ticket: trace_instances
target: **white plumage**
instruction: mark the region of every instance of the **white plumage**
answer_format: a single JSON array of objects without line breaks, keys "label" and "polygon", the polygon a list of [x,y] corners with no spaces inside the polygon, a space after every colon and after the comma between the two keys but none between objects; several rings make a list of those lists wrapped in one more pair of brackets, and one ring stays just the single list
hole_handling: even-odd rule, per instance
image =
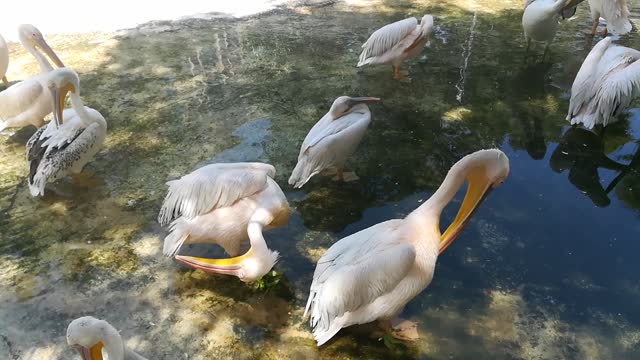
[{"label": "white plumage", "polygon": [[251,281],[261,277],[271,269],[277,260],[278,252],[269,250],[262,235],[262,227],[277,227],[287,222],[289,209],[285,196],[273,179],[276,169],[271,165],[260,163],[221,163],[204,166],[179,179],[168,182],[169,190],[159,214],[158,221],[164,225],[171,223],[170,232],[165,239],[163,252],[165,256],[175,256],[184,243],[212,243],[220,245],[232,256],[239,256],[242,242],[250,241],[251,249],[248,253],[238,258],[236,263],[231,264],[227,261],[221,264],[210,262],[205,266],[202,259],[177,255],[175,259],[206,271],[234,275],[245,281]]},{"label": "white plumage", "polygon": [[[67,175],[80,173],[82,169],[95,155],[101,148],[106,136],[107,124],[103,116],[97,111],[91,108],[84,106],[79,96],[79,80],[77,74],[69,69],[64,68],[51,71],[48,75],[49,81],[47,87],[51,89],[54,100],[49,99],[50,102],[55,104],[54,115],[58,121],[53,121],[33,134],[26,146],[29,171],[28,184],[32,196],[43,196],[46,183],[55,181]],[[71,96],[71,102],[73,108],[58,112],[58,106],[63,103],[66,93],[60,90],[72,85]]]},{"label": "white plumage", "polygon": [[587,128],[592,129],[597,123],[605,126],[617,120],[617,115],[623,112],[640,93],[640,52],[633,49],[613,44],[611,38],[605,38],[597,43],[585,59],[574,81],[571,91],[571,97],[567,119],[573,124],[582,124]]},{"label": "white plumage", "polygon": [[90,316],[85,316],[74,320],[68,325],[66,338],[68,345],[73,346],[77,348],[83,360],[94,360],[103,358],[103,352],[105,352],[109,360],[147,360],[145,358],[126,347],[118,331],[110,324],[104,320],[100,320]]},{"label": "white plumage", "polygon": [[550,44],[554,38],[558,29],[560,16],[563,10],[574,7],[580,0],[524,0],[524,10],[522,19],[522,23],[528,50],[531,40],[546,42],[545,55]]},{"label": "white plumage", "polygon": [[592,34],[595,34],[601,16],[608,22],[604,32],[610,32],[616,35],[622,35],[632,31],[632,25],[629,19],[630,14],[626,0],[588,0],[593,21]]},{"label": "white plumage", "polygon": [[401,64],[405,59],[417,56],[423,49],[428,40],[433,30],[433,17],[429,15],[424,15],[419,25],[416,19],[412,17],[389,24],[375,31],[370,37],[362,46],[363,50],[359,58],[358,67],[370,64],[388,64],[392,65],[394,78],[399,78],[399,68]]},{"label": "white plumage", "polygon": [[[331,339],[340,329],[357,324],[362,324],[377,320],[387,320],[396,317],[407,303],[427,287],[432,279],[438,254],[448,246],[458,234],[488,190],[498,185],[508,176],[509,162],[505,154],[498,150],[482,150],[463,158],[451,168],[443,183],[430,199],[403,219],[390,220],[373,226],[342,239],[334,244],[319,260],[314,274],[304,315],[311,314],[310,322],[318,347]],[[469,180],[469,188],[456,218],[442,236],[439,229],[439,220],[442,210],[452,199],[465,180]]]},{"label": "white plumage", "polygon": [[312,128],[305,138],[301,147],[297,163],[289,179],[289,184],[297,188],[302,187],[311,177],[325,170],[336,169],[338,173],[338,178],[342,181],[342,173],[346,160],[354,153],[362,138],[371,120],[371,113],[366,103],[378,101],[380,99],[367,97],[357,98],[343,96],[336,99],[328,113],[323,116]]},{"label": "white plumage", "polygon": [[6,75],[8,69],[9,61],[9,51],[8,46],[4,38],[0,34],[0,78],[3,82],[5,86],[9,85]]}]

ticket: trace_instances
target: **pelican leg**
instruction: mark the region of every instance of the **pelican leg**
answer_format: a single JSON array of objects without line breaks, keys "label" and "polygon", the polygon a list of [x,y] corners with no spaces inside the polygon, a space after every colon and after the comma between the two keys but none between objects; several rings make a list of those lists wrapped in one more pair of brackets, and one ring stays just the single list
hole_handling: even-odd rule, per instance
[{"label": "pelican leg", "polygon": [[2,81],[7,88],[11,85],[10,84],[5,75],[4,77],[3,75],[2,80]]},{"label": "pelican leg", "polygon": [[96,178],[94,173],[86,171],[85,172],[75,173],[71,175],[73,182],[77,185],[87,188],[93,188],[98,186],[98,182]]},{"label": "pelican leg", "polygon": [[337,181],[344,181],[344,168],[342,167],[340,167],[336,169],[336,176],[333,177],[332,180]]},{"label": "pelican leg", "polygon": [[399,67],[395,65],[392,65],[392,79],[397,80],[398,80],[400,75],[399,74]]},{"label": "pelican leg", "polygon": [[530,47],[532,38],[528,38],[526,39],[527,43],[525,51],[525,58],[527,57]]},{"label": "pelican leg", "polygon": [[547,56],[548,52],[549,52],[550,42],[547,42],[545,48],[542,59],[543,62]]},{"label": "pelican leg", "polygon": [[593,37],[596,33],[597,28],[599,24],[599,19],[594,19],[594,22],[591,30],[591,34]]},{"label": "pelican leg", "polygon": [[606,26],[605,26],[601,33],[602,36],[605,37],[608,35],[608,30]]}]

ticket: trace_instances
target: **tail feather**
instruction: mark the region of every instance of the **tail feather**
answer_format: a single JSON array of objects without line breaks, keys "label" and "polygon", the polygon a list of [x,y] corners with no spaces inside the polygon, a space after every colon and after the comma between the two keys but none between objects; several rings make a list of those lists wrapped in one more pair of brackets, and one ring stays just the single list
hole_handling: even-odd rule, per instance
[{"label": "tail feather", "polygon": [[295,188],[300,188],[309,181],[311,177],[312,177],[320,172],[320,170],[316,170],[316,167],[309,163],[304,159],[298,162],[291,175],[288,182],[291,185]]},{"label": "tail feather", "polygon": [[182,246],[190,234],[189,227],[189,221],[183,218],[179,218],[172,223],[170,228],[171,232],[165,237],[163,249],[163,255],[170,257],[176,255],[181,246]]},{"label": "tail feather", "polygon": [[342,327],[334,323],[331,328],[325,331],[319,332],[321,331],[315,331],[314,330],[313,335],[317,343],[318,348],[327,342],[340,331]]},{"label": "tail feather", "polygon": [[44,194],[44,190],[46,185],[46,178],[44,178],[38,174],[36,174],[36,176],[28,178],[28,185],[30,192],[33,197],[41,196]]}]

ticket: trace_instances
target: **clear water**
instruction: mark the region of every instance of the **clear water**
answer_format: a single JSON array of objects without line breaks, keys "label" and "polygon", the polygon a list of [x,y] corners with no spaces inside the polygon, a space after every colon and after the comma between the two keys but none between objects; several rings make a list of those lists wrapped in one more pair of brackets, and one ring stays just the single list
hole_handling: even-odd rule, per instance
[{"label": "clear water", "polygon": [[[85,168],[87,176],[78,184],[66,179],[50,187],[44,199],[31,199],[25,184],[24,145],[33,128],[2,135],[0,150],[0,359],[68,359],[75,355],[65,344],[65,328],[72,319],[86,314],[106,319],[119,329],[128,346],[151,359],[411,358],[428,359],[634,359],[640,357],[640,264],[636,260],[640,247],[640,110],[633,109],[603,133],[568,128],[565,118],[571,82],[592,44],[587,4],[582,4],[575,20],[563,24],[547,60],[541,61],[543,44],[534,47],[525,62],[519,1],[381,1],[285,9],[241,20],[217,18],[153,23],[128,32],[54,37],[50,42],[63,60],[81,74],[82,98],[105,115],[110,127],[105,149]],[[492,193],[455,243],[439,259],[433,284],[406,306],[403,316],[418,322],[422,338],[414,344],[384,345],[375,324],[344,329],[327,346],[317,349],[301,316],[316,259],[336,240],[379,222],[406,215],[437,189],[449,167],[466,153],[489,147],[500,147],[512,160],[509,181]],[[288,226],[266,233],[268,243],[283,255],[273,274],[260,284],[246,285],[233,278],[212,276],[186,268],[160,255],[164,230],[154,221],[166,189],[164,183],[211,161],[258,161],[273,163],[293,210]],[[350,165],[362,179],[341,185],[319,177],[295,192],[286,183],[306,131],[325,113],[335,97],[343,94],[381,97],[384,101],[371,106],[373,121]],[[393,82],[389,67],[354,68],[361,44],[372,31],[386,23],[426,13],[435,14],[438,31],[421,58],[406,63],[413,82]],[[14,43],[11,53],[26,73],[36,71],[30,58]],[[617,41],[638,48],[640,40],[636,32]],[[455,213],[455,204],[442,216],[447,224]],[[208,246],[186,251],[212,253]]]}]

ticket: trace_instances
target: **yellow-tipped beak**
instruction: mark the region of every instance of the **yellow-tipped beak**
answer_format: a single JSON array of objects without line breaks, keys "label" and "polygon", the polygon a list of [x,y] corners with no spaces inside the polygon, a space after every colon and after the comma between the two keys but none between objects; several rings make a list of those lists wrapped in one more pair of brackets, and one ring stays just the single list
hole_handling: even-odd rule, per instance
[{"label": "yellow-tipped beak", "polygon": [[63,124],[63,112],[65,103],[66,95],[70,92],[75,92],[75,87],[70,83],[63,86],[59,90],[54,90],[52,94],[54,99],[54,119],[58,127]]},{"label": "yellow-tipped beak", "polygon": [[454,220],[441,237],[440,246],[440,254],[446,249],[460,233],[478,206],[490,191],[492,183],[486,175],[486,170],[482,167],[478,167],[469,172],[467,179],[468,185],[466,193],[462,203]]},{"label": "yellow-tipped beak", "polygon": [[212,259],[188,256],[176,255],[174,259],[188,266],[205,271],[206,272],[236,276],[240,277],[241,263],[252,256],[253,252],[251,247],[246,253],[240,256],[226,259]]},{"label": "yellow-tipped beak", "polygon": [[100,342],[89,348],[78,346],[78,350],[83,360],[103,360],[102,353],[103,344],[104,343]]}]

